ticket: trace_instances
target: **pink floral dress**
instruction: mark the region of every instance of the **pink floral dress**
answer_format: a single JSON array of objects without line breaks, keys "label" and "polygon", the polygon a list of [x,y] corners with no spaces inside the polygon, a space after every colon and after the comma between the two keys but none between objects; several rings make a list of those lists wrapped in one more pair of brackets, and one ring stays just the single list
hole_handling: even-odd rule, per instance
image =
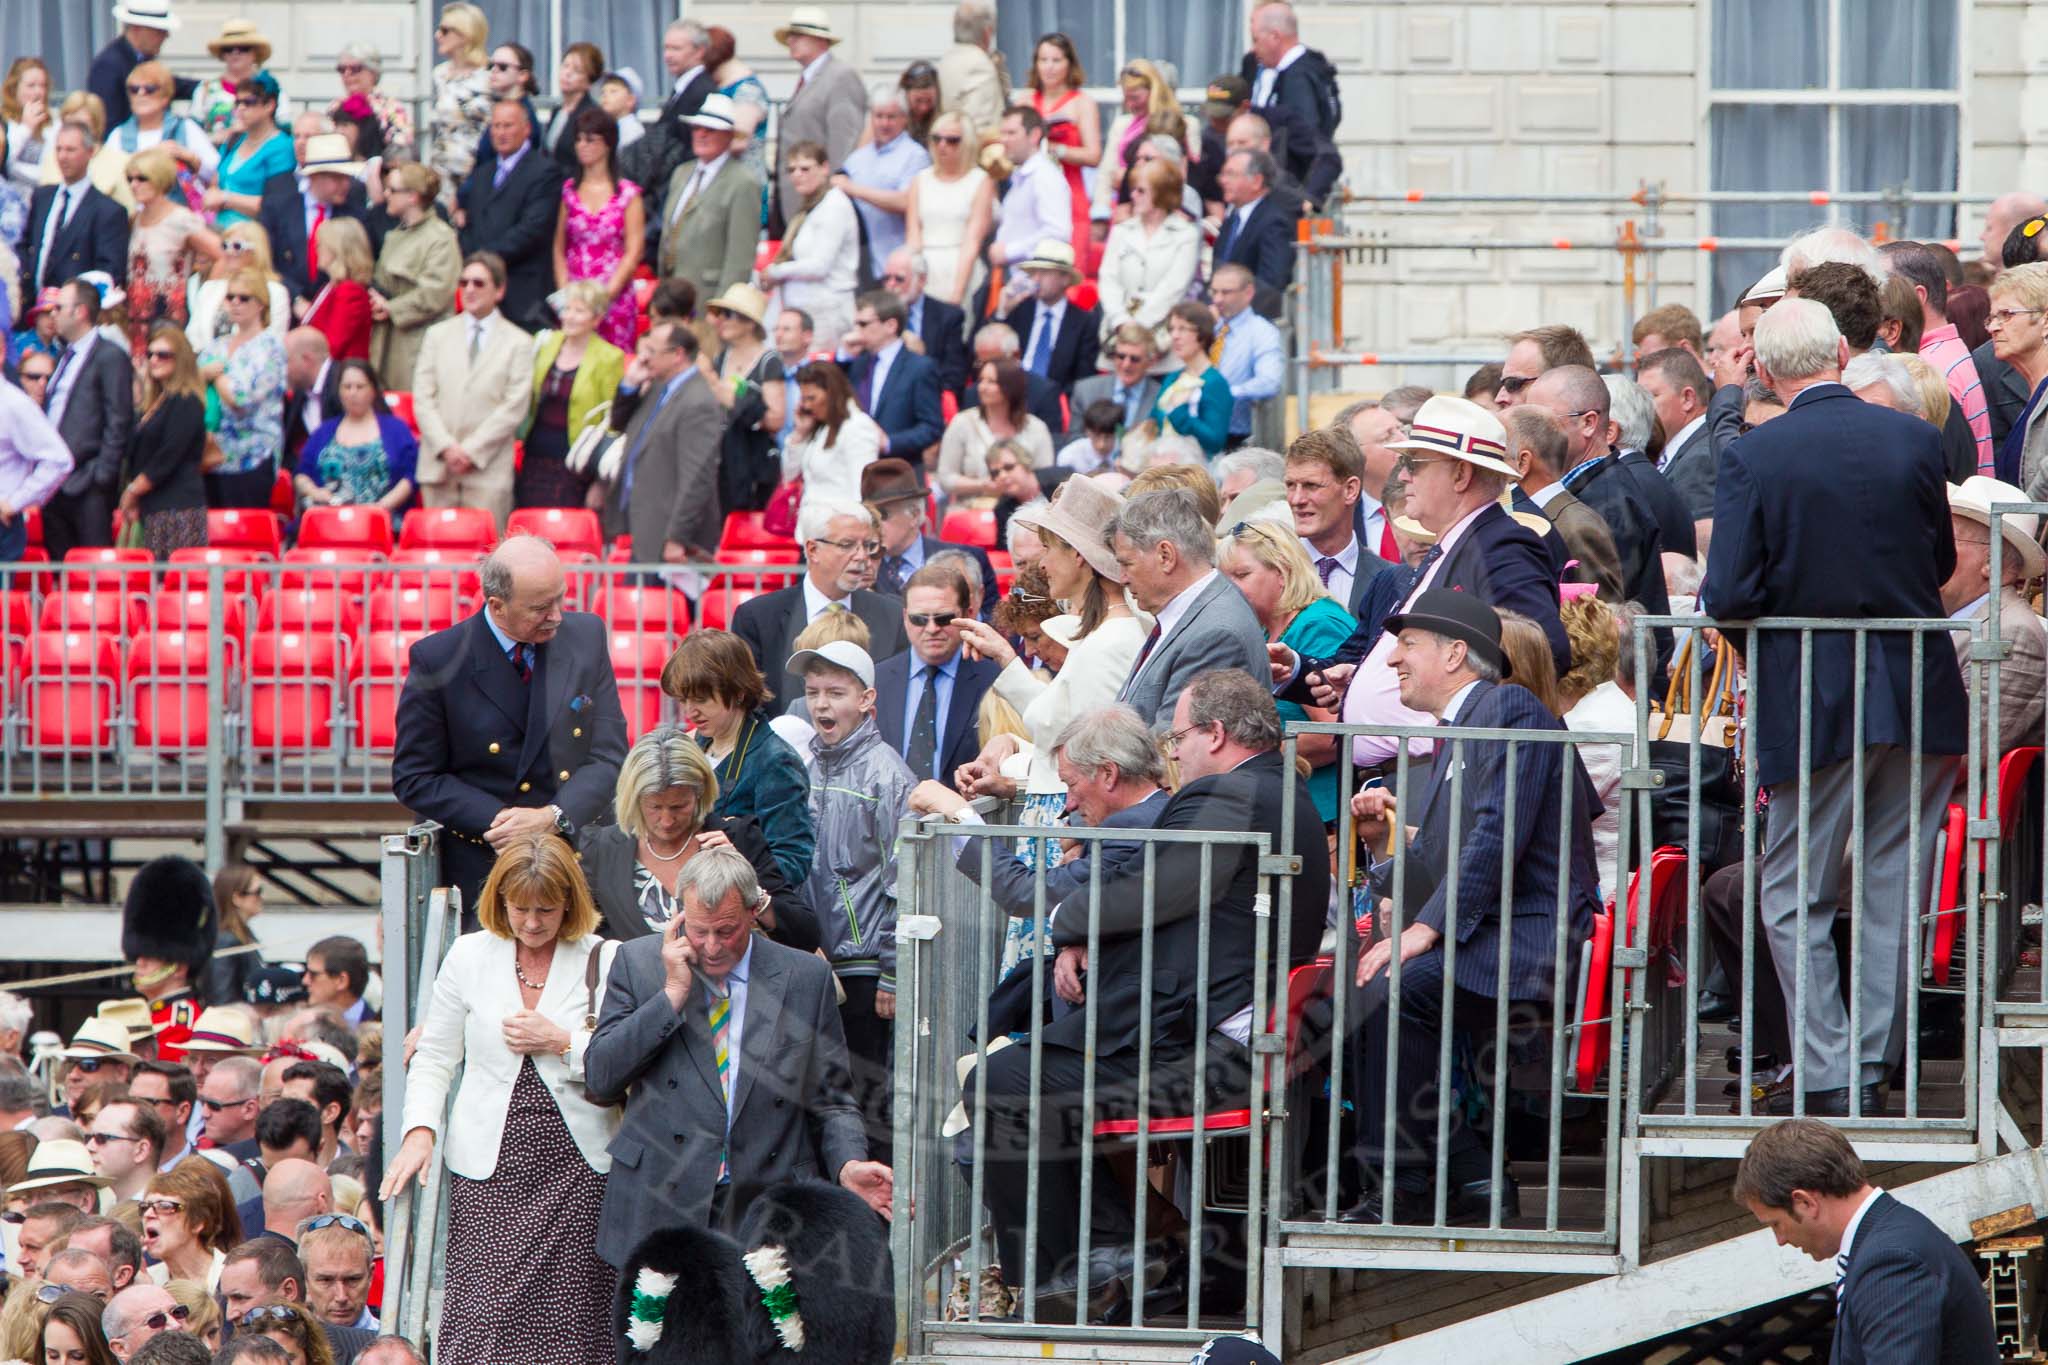
[{"label": "pink floral dress", "polygon": [[[642,192],[631,180],[621,180],[607,203],[594,212],[584,206],[575,179],[564,183],[565,251],[568,274],[572,280],[593,279],[606,283],[624,258],[626,246],[625,219],[628,205]],[[622,291],[596,329],[600,336],[630,354],[636,342],[637,312],[631,289]]]}]

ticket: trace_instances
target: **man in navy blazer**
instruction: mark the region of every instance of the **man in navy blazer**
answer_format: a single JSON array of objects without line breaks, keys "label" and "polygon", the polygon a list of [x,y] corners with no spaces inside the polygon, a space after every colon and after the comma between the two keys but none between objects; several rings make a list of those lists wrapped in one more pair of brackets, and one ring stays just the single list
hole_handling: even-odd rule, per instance
[{"label": "man in navy blazer", "polygon": [[130,220],[119,204],[93,187],[86,172],[96,147],[84,125],[67,123],[54,134],[52,153],[62,178],[59,184],[39,186],[33,193],[19,256],[22,308],[27,310],[43,288],[55,288],[84,273],[102,270],[117,282],[127,279]]},{"label": "man in navy blazer", "polygon": [[293,300],[311,302],[326,282],[312,270],[308,224],[320,213],[329,219],[350,217],[368,228],[366,191],[348,168],[355,164],[345,139],[337,134],[316,134],[306,140],[307,158],[298,170],[279,173],[264,181],[257,219],[269,235],[274,267]]},{"label": "man in navy blazer", "polygon": [[917,337],[925,355],[936,368],[941,390],[956,391],[966,382],[970,365],[963,309],[927,294],[928,266],[922,254],[903,247],[891,253],[884,264],[879,283],[902,301],[905,310],[904,335]]},{"label": "man in navy blazer", "polygon": [[927,565],[911,574],[903,593],[905,631],[910,647],[876,664],[876,721],[884,742],[904,758],[917,780],[937,780],[951,787],[956,770],[973,760],[980,750],[977,722],[980,702],[1001,670],[992,662],[963,656],[957,620],[969,616],[969,586],[948,567]]},{"label": "man in navy blazer", "polygon": [[627,747],[625,724],[608,650],[606,623],[592,614],[562,611],[566,576],[553,550],[537,537],[520,535],[503,541],[479,570],[487,605],[473,617],[415,643],[397,711],[392,794],[416,816],[440,822],[443,880],[463,890],[465,929],[475,928],[475,899],[501,845],[517,835],[553,828],[568,834],[609,814]]},{"label": "man in navy blazer", "polygon": [[[1476,1057],[1496,1056],[1507,1044],[1494,1037],[1497,999],[1538,1005],[1558,999],[1556,925],[1560,877],[1567,877],[1567,952],[1589,937],[1598,897],[1589,821],[1600,801],[1571,746],[1556,741],[1521,744],[1512,769],[1517,824],[1502,823],[1510,773],[1505,742],[1446,740],[1419,794],[1369,788],[1352,798],[1361,841],[1382,847],[1390,819],[1406,828],[1405,870],[1398,880],[1393,857],[1372,867],[1370,880],[1383,925],[1390,928],[1397,879],[1402,893],[1400,935],[1363,946],[1351,979],[1357,1028],[1348,1092],[1359,1118],[1355,1157],[1364,1187],[1379,1181],[1392,1125],[1393,1187],[1374,1191],[1340,1217],[1347,1222],[1378,1222],[1390,1198],[1394,1221],[1430,1221],[1437,1152],[1439,1055],[1445,1026],[1467,1037]],[[1564,729],[1533,693],[1511,682],[1496,612],[1473,594],[1432,587],[1385,623],[1397,640],[1389,661],[1399,676],[1401,703],[1449,725],[1538,732]],[[1486,1215],[1491,1189],[1489,1135],[1454,1105],[1447,1130],[1448,1216]],[[1568,763],[1576,784],[1568,866],[1560,868],[1561,772]],[[1444,939],[1456,939],[1453,1018],[1443,1019]],[[1389,961],[1398,952],[1402,975],[1398,1042],[1392,1048]],[[1510,1009],[1511,1029],[1519,1033],[1535,1026],[1535,1009]],[[1512,1181],[1500,1192],[1503,1218],[1518,1212]],[[1503,866],[1513,867],[1509,906],[1501,905]],[[1505,918],[1509,943],[1505,979],[1498,954]],[[1384,1105],[1390,1067],[1398,1109],[1390,1114]],[[1454,809],[1451,776],[1461,766],[1459,809]],[[1449,872],[1456,865],[1455,902]]]},{"label": "man in navy blazer", "polygon": [[[1919,805],[1919,869],[1926,870],[1966,734],[1967,701],[1960,672],[1936,639],[1920,638],[1921,664],[1916,680],[1911,632],[1870,633],[1859,678],[1856,636],[1844,630],[1812,633],[1810,672],[1801,664],[1805,641],[1797,630],[1762,631],[1748,666],[1756,778],[1769,793],[1759,904],[1778,975],[1797,1019],[1796,977],[1804,957],[1805,1055],[1794,1060],[1810,1114],[1847,1114],[1852,1084],[1861,1088],[1865,1113],[1873,1107],[1904,1043],[1901,1002],[1907,918],[1919,912],[1909,876],[1909,818]],[[1940,590],[1956,564],[1940,433],[1926,423],[1859,400],[1839,382],[1847,347],[1824,305],[1791,297],[1774,306],[1757,324],[1754,340],[1758,378],[1789,404],[1786,413],[1741,437],[1726,450],[1717,474],[1712,538],[1702,595],[1705,612],[1730,621],[1777,617],[1945,619]],[[1860,795],[1865,847],[1847,851],[1862,868],[1866,891],[1857,925],[1861,962],[1860,1037],[1851,1037],[1831,928],[1841,901],[1841,869]],[[1912,743],[1918,723],[1920,789],[1914,791]],[[1808,916],[1802,941],[1797,918],[1803,879]],[[1811,813],[1801,830],[1802,785]],[[1810,734],[1802,734],[1801,708],[1811,714]],[[1727,637],[1739,650],[1747,647],[1744,632]],[[1859,794],[1855,743],[1863,744]]]},{"label": "man in navy blazer", "polygon": [[902,300],[884,288],[859,295],[853,323],[860,349],[843,362],[860,408],[883,429],[882,453],[921,464],[926,450],[937,446],[944,430],[938,369],[931,359],[908,348],[903,340],[908,313]]},{"label": "man in navy blazer", "polygon": [[1260,285],[1254,304],[1268,318],[1277,316],[1279,297],[1292,281],[1294,270],[1296,217],[1273,192],[1279,177],[1278,165],[1268,153],[1245,149],[1227,156],[1218,178],[1229,207],[1215,242],[1212,268],[1231,262],[1250,269]]},{"label": "man in navy blazer", "polygon": [[465,255],[487,250],[498,253],[506,262],[507,285],[501,309],[508,319],[531,331],[543,323],[543,303],[554,288],[552,241],[561,204],[563,177],[558,163],[532,145],[530,116],[520,100],[500,101],[492,111],[489,138],[496,157],[482,158],[460,191],[460,200],[467,219],[459,238]]},{"label": "man in navy blazer", "polygon": [[1068,300],[1067,292],[1080,278],[1073,265],[1073,248],[1065,242],[1041,242],[1031,255],[1016,266],[1031,279],[1036,293],[1018,305],[1003,319],[1019,338],[1022,348],[1019,358],[1028,373],[1039,375],[1064,392],[1070,392],[1076,383],[1096,373],[1099,353],[1100,310],[1095,308],[1083,309]]},{"label": "man in navy blazer", "polygon": [[1948,1234],[1925,1215],[1870,1184],[1860,1159],[1839,1129],[1815,1119],[1801,1118],[1776,1123],[1753,1139],[1737,1170],[1733,1194],[1778,1241],[1836,1269],[1836,1311],[1831,1360],[1837,1365],[1990,1365],[2002,1359],[1979,1269]]},{"label": "man in navy blazer", "polygon": [[861,501],[877,508],[881,516],[881,565],[875,581],[875,592],[900,598],[911,576],[935,555],[948,550],[967,556],[978,564],[983,620],[999,595],[992,561],[981,547],[945,541],[926,534],[929,489],[920,482],[916,466],[905,460],[889,457],[873,461],[861,471]]}]

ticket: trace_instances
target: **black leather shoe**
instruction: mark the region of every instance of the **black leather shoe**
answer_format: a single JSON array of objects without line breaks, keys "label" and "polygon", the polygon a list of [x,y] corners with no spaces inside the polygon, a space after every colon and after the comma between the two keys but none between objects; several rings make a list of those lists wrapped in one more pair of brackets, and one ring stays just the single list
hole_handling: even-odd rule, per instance
[{"label": "black leather shoe", "polygon": [[[1490,1218],[1494,1183],[1489,1177],[1484,1177],[1453,1186],[1447,1206],[1447,1218],[1451,1221],[1484,1221]],[[1519,1186],[1513,1176],[1503,1172],[1501,1195],[1501,1216],[1504,1223],[1520,1217]]]},{"label": "black leather shoe", "polygon": [[[1054,1277],[1037,1288],[1036,1317],[1039,1322],[1076,1322],[1078,1266]],[[1099,1319],[1119,1301],[1126,1301],[1123,1277],[1105,1275],[1096,1253],[1092,1253],[1088,1303],[1079,1320],[1085,1323]]]},{"label": "black leather shoe", "polygon": [[[1395,1224],[1427,1224],[1433,1221],[1433,1204],[1427,1193],[1395,1188],[1391,1218]],[[1372,1191],[1357,1203],[1337,1215],[1337,1223],[1360,1225],[1380,1224],[1383,1220],[1383,1205],[1380,1191]]]},{"label": "black leather shoe", "polygon": [[[1849,1091],[1845,1088],[1809,1092],[1806,1097],[1806,1115],[1814,1117],[1847,1117],[1849,1113]],[[1878,1117],[1885,1113],[1886,1089],[1880,1082],[1861,1087],[1860,1104],[1862,1117]],[[1775,1116],[1791,1115],[1793,1111],[1793,1091],[1789,1082],[1784,1088],[1766,1095],[1756,1111]]]},{"label": "black leather shoe", "polygon": [[1736,1003],[1733,999],[1711,991],[1702,991],[1698,998],[1698,1018],[1703,1021],[1717,1021],[1729,1018],[1734,1014]]}]

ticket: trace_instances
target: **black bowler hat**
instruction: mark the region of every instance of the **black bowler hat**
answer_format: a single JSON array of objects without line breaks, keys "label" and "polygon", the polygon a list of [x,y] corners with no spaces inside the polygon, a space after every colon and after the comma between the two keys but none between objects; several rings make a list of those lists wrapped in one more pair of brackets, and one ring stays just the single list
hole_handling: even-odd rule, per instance
[{"label": "black bowler hat", "polygon": [[1511,665],[1500,645],[1502,626],[1498,614],[1488,605],[1466,592],[1434,588],[1419,594],[1408,611],[1388,617],[1383,629],[1394,634],[1411,626],[1465,642],[1480,657],[1491,662],[1502,679],[1511,677]]}]

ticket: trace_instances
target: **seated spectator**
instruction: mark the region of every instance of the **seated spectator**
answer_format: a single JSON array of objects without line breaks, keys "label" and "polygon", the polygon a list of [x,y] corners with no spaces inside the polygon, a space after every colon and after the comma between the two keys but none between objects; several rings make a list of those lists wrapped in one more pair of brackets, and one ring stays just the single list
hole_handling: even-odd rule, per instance
[{"label": "seated spectator", "polygon": [[991,446],[987,455],[989,482],[998,494],[994,509],[998,537],[1007,539],[1016,512],[1025,505],[1045,502],[1074,472],[1061,466],[1035,467],[1022,444],[1014,440],[1001,440]]},{"label": "seated spectator", "polygon": [[810,362],[795,373],[799,398],[796,427],[782,457],[783,480],[804,480],[798,514],[811,505],[858,500],[861,471],[880,456],[884,433],[881,426],[855,405],[853,389],[844,371],[835,362]]},{"label": "seated spectator", "polygon": [[2044,672],[2048,672],[2048,636],[2025,593],[2029,583],[2040,578],[2048,562],[2037,538],[2037,518],[2031,514],[2006,512],[1999,520],[2004,542],[1999,583],[1994,591],[1990,574],[1990,509],[1994,504],[2026,502],[2019,488],[1975,475],[1959,487],[1951,483],[1947,491],[1956,550],[1956,567],[1941,588],[1942,609],[1964,625],[1989,618],[1996,602],[1999,639],[2010,648],[1999,667],[1998,713],[1992,717],[1983,671],[1970,664],[1971,633],[1965,629],[1951,633],[1967,685],[1979,695],[1986,747],[1995,738],[1999,754],[2042,741]]},{"label": "seated spectator", "polygon": [[292,1359],[305,1365],[337,1365],[333,1350],[322,1328],[322,1323],[302,1302],[281,1302],[253,1309],[236,1324],[240,1332],[269,1339],[283,1348]]},{"label": "seated spectator", "polygon": [[351,1328],[375,1332],[379,1321],[367,1305],[373,1284],[376,1252],[368,1226],[350,1215],[324,1212],[307,1219],[299,1235],[298,1251],[306,1272],[306,1302],[324,1327]]},{"label": "seated spectator", "polygon": [[320,272],[323,279],[300,323],[317,329],[328,339],[330,354],[338,360],[354,359],[368,361],[374,320],[369,289],[376,267],[365,226],[352,218],[335,217],[323,223],[316,233]]},{"label": "seated spectator", "polygon": [[869,259],[880,263],[905,244],[905,219],[912,181],[932,164],[931,155],[909,131],[908,97],[899,84],[877,83],[870,90],[868,108],[872,139],[852,151],[831,179],[833,186],[851,198],[862,223]]},{"label": "seated spectator", "polygon": [[1251,307],[1257,281],[1244,266],[1228,264],[1219,268],[1212,279],[1210,293],[1217,317],[1217,340],[1221,347],[1215,363],[1233,398],[1226,445],[1233,449],[1251,439],[1255,418],[1254,405],[1279,398],[1286,383],[1286,350],[1278,329]]},{"label": "seated spectator", "polygon": [[278,1238],[288,1245],[296,1245],[300,1225],[307,1220],[330,1211],[334,1202],[333,1183],[327,1172],[313,1162],[296,1158],[287,1158],[270,1166],[263,1180],[262,1195],[263,1221],[260,1231],[251,1232],[250,1236]]},{"label": "seated spectator", "polygon": [[[886,656],[903,648],[900,602],[858,587],[859,579],[879,553],[881,543],[863,503],[809,499],[798,517],[797,533],[806,561],[801,582],[743,603],[733,615],[732,631],[745,642],[784,706],[802,696],[801,681],[785,671],[795,635],[821,617],[851,614],[866,625],[877,651]],[[827,363],[816,368],[838,371]]]},{"label": "seated spectator", "polygon": [[1020,339],[1025,370],[1044,379],[1065,393],[1082,379],[1095,374],[1099,347],[1099,322],[1096,310],[1079,308],[1069,300],[1068,293],[1082,278],[1076,267],[1073,247],[1066,240],[1046,239],[1013,267],[1030,281],[1030,295],[1014,306],[1002,320]]},{"label": "seated spectator", "polygon": [[[1561,605],[1560,616],[1570,641],[1572,668],[1555,683],[1564,725],[1569,730],[1633,733],[1635,723],[1635,703],[1617,681],[1617,674],[1624,666],[1615,613],[1608,604],[1597,599],[1581,598]],[[1617,885],[1627,876],[1618,859],[1624,753],[1619,745],[1586,745],[1576,749],[1601,804],[1591,818],[1595,873],[1604,889]]]},{"label": "seated spectator", "polygon": [[849,332],[853,316],[853,296],[858,284],[860,252],[859,224],[852,201],[845,192],[828,184],[830,161],[824,147],[814,142],[800,142],[783,152],[785,174],[800,206],[792,214],[774,259],[759,272],[761,288],[772,293],[771,315],[789,307],[803,310],[811,319],[817,333],[835,344]]},{"label": "seated spectator", "polygon": [[[1015,331],[1003,322],[990,322],[977,329],[973,336],[973,358],[966,381],[958,396],[960,410],[965,411],[980,403],[979,379],[981,367],[988,362],[1006,359],[1021,362],[1022,344]],[[1064,391],[1051,381],[1027,369],[1026,408],[1044,422],[1049,433],[1061,433],[1069,420],[1063,409]]]},{"label": "seated spectator", "polygon": [[1135,431],[1151,414],[1161,383],[1151,372],[1159,353],[1152,329],[1134,322],[1117,327],[1103,343],[1111,366],[1108,373],[1089,376],[1075,385],[1071,395],[1071,407],[1083,413],[1095,402],[1108,400],[1118,404],[1120,431]]},{"label": "seated spectator", "polygon": [[595,330],[609,302],[601,281],[576,279],[562,290],[559,330],[544,331],[536,337],[532,404],[520,433],[526,442],[524,458],[514,478],[514,508],[583,508],[591,482],[590,471],[570,471],[565,461],[571,448],[590,426],[606,420],[625,370],[625,354]]},{"label": "seated spectator", "polygon": [[938,443],[944,428],[937,369],[930,359],[905,345],[906,309],[901,299],[885,289],[863,292],[856,300],[853,330],[841,355],[857,403],[882,429],[880,453],[922,464],[927,450]]},{"label": "seated spectator", "polygon": [[1202,240],[1199,228],[1179,210],[1182,185],[1179,170],[1169,162],[1158,160],[1132,170],[1132,215],[1111,229],[1104,251],[1099,285],[1101,298],[1100,345],[1113,349],[1120,328],[1133,323],[1152,331],[1155,350],[1164,351],[1169,341],[1166,326],[1168,311],[1187,298],[1196,277]]},{"label": "seated spectator", "polygon": [[101,1325],[104,1311],[98,1300],[84,1294],[64,1294],[49,1308],[35,1343],[34,1358],[42,1362],[63,1362],[67,1365],[110,1365],[115,1359]]},{"label": "seated spectator", "polygon": [[[1553,743],[1521,745],[1510,770],[1504,742],[1465,741],[1461,763],[1433,764],[1429,790],[1419,795],[1372,787],[1352,797],[1360,840],[1372,849],[1385,846],[1390,819],[1422,811],[1421,826],[1407,826],[1400,936],[1362,945],[1353,978],[1355,1047],[1347,1094],[1360,1119],[1353,1159],[1365,1198],[1339,1216],[1344,1222],[1431,1221],[1434,1173],[1441,1162],[1448,1173],[1447,1219],[1484,1217],[1497,1194],[1504,1218],[1520,1214],[1512,1176],[1497,1190],[1492,1184],[1488,1127],[1457,1106],[1448,1116],[1448,1149],[1439,1153],[1438,1062],[1443,1030],[1449,1026],[1477,1058],[1498,1058],[1511,1040],[1494,1037],[1497,998],[1510,1000],[1510,1034],[1524,1038],[1540,1023],[1535,1008],[1552,1000],[1560,877],[1569,878],[1565,943],[1571,952],[1590,934],[1597,896],[1590,834],[1582,818],[1571,829],[1569,863],[1560,868],[1561,765],[1579,766],[1568,747]],[[1563,728],[1525,689],[1504,683],[1499,616],[1474,594],[1429,588],[1387,621],[1403,704],[1450,724],[1543,731]],[[1368,878],[1379,918],[1392,913],[1394,859],[1374,864]],[[1445,935],[1457,934],[1456,1013],[1446,1020],[1442,1009]],[[1398,1048],[1391,1030],[1388,962],[1397,951],[1402,962]],[[1522,818],[1515,829],[1500,824],[1501,805],[1511,774]],[[1453,770],[1461,771],[1462,811],[1435,798]],[[1503,931],[1512,937],[1505,979],[1496,942]],[[1452,857],[1457,858],[1456,905],[1447,900]],[[1512,868],[1510,905],[1502,906],[1504,868]],[[1406,1100],[1389,1113],[1385,1100],[1389,1085]],[[1581,789],[1574,808],[1590,810],[1596,798]],[[1490,1090],[1492,1075],[1480,1074],[1472,1083]],[[1583,790],[1590,786],[1580,769],[1573,778]],[[1390,1161],[1392,1184],[1381,1186]]]},{"label": "seated spectator", "polygon": [[1062,447],[1057,456],[1058,466],[1082,474],[1091,474],[1114,467],[1122,424],[1123,410],[1114,400],[1098,398],[1082,411],[1082,436]]},{"label": "seated spectator", "polygon": [[[1003,537],[1005,547],[1012,557],[1012,563],[1019,571],[1036,566],[1044,554],[1045,545],[1031,525],[1017,523],[1013,516],[1005,527]],[[1042,498],[1028,505],[1035,509],[1038,502],[1047,501]],[[996,623],[1007,634],[1015,633]],[[1014,582],[1010,597],[1016,595]]]},{"label": "seated spectator", "polygon": [[1051,468],[1056,464],[1051,434],[1044,422],[1029,410],[1027,373],[1013,358],[981,362],[977,372],[978,406],[964,407],[948,425],[940,445],[936,476],[940,489],[952,500],[999,496],[988,461],[997,442],[1014,442],[1030,468]]},{"label": "seated spectator", "polygon": [[225,1175],[212,1162],[195,1155],[180,1162],[174,1169],[153,1175],[142,1199],[144,1248],[153,1261],[148,1276],[159,1285],[170,1279],[189,1279],[216,1290],[227,1251],[241,1241],[241,1227]]},{"label": "seated spectator", "polygon": [[1150,417],[1164,433],[1168,428],[1196,439],[1209,457],[1221,454],[1227,444],[1234,402],[1230,384],[1208,357],[1216,336],[1216,316],[1205,304],[1185,302],[1173,305],[1168,317],[1169,352],[1182,369],[1167,381],[1156,401]]},{"label": "seated spectator", "polygon": [[876,664],[876,718],[884,741],[903,758],[917,782],[936,780],[949,786],[959,768],[972,761],[980,749],[975,723],[982,694],[987,692],[1001,669],[994,661],[966,656],[962,649],[963,622],[975,618],[970,584],[947,564],[929,563],[911,573],[902,589],[905,629],[911,647]]},{"label": "seated spectator", "polygon": [[1127,501],[1146,493],[1182,490],[1192,495],[1198,515],[1213,528],[1219,523],[1222,515],[1222,500],[1214,480],[1198,459],[1193,460],[1153,463],[1133,477],[1123,490]]},{"label": "seated spectator", "polygon": [[293,483],[306,505],[376,505],[388,512],[395,523],[414,499],[418,441],[408,426],[389,412],[377,375],[366,360],[341,361],[338,384],[341,411],[317,428],[302,450]]},{"label": "seated spectator", "polygon": [[896,294],[906,309],[904,336],[918,338],[913,350],[920,347],[936,368],[941,390],[956,393],[966,380],[970,362],[962,309],[927,292],[928,263],[923,253],[904,247],[891,254],[881,268],[880,285]]}]

